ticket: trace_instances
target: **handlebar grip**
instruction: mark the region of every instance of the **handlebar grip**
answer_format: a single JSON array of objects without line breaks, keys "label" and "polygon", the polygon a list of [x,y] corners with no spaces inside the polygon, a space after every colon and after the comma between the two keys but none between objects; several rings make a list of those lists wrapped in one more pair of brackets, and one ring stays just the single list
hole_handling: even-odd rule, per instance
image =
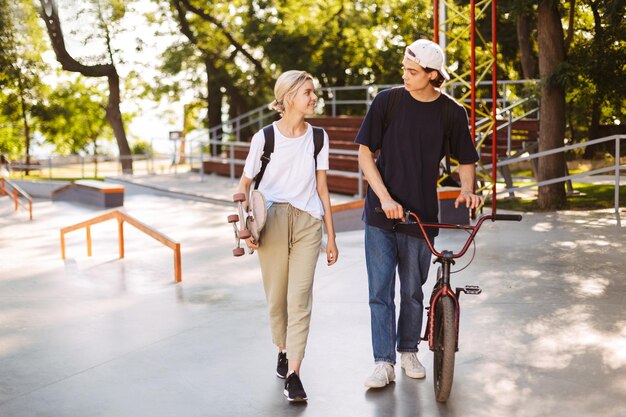
[{"label": "handlebar grip", "polygon": [[522,216],[517,214],[497,214],[493,215],[493,220],[496,221],[520,221],[522,220]]}]

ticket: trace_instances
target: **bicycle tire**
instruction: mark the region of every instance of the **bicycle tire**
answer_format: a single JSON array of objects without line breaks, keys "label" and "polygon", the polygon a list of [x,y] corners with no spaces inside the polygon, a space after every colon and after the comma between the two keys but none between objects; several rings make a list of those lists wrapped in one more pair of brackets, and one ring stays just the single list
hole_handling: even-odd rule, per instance
[{"label": "bicycle tire", "polygon": [[439,298],[435,307],[434,350],[434,364],[433,368],[434,378],[434,387],[436,400],[440,402],[446,402],[451,391],[453,381],[456,349],[456,339],[455,314],[454,303],[451,297],[444,297]]}]

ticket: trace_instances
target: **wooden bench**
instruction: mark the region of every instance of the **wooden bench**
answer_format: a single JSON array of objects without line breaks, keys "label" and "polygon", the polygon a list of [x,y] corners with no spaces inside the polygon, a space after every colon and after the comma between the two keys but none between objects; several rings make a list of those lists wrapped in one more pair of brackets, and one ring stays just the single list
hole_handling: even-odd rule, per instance
[{"label": "wooden bench", "polygon": [[89,205],[93,205],[105,208],[109,208],[123,206],[124,202],[124,193],[125,189],[122,185],[107,183],[101,181],[91,180],[78,180],[52,192],[52,201],[65,201],[76,202]]},{"label": "wooden bench", "polygon": [[[516,156],[522,153],[535,151],[538,143],[539,127],[539,119],[522,119],[512,123],[511,128],[511,140],[508,144],[508,132],[506,127],[498,130],[496,137],[496,152],[499,159],[505,159]],[[490,137],[484,141],[480,151],[482,163],[491,163],[492,141]],[[497,121],[498,127],[507,121]]]},{"label": "wooden bench", "polygon": [[[520,156],[525,153],[531,153],[536,152],[538,148],[539,130],[539,119],[522,119],[513,122],[510,127],[511,139],[509,143],[508,138],[508,128],[503,128],[497,131],[496,138],[496,156],[498,161],[502,161]],[[490,136],[484,142],[479,151],[482,164],[492,164],[492,141]],[[500,171],[507,188],[512,188],[513,184],[509,166],[502,166]],[[498,127],[508,122],[505,120],[499,120],[497,123]],[[533,170],[536,175],[536,160],[533,160],[532,165]],[[510,192],[509,196],[514,198],[514,193]]]}]

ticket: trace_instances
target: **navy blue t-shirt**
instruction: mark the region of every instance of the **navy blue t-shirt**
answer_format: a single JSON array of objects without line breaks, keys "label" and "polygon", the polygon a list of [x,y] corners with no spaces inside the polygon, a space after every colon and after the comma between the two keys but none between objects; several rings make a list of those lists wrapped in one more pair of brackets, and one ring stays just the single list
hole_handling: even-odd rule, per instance
[{"label": "navy blue t-shirt", "polygon": [[[384,183],[391,197],[405,208],[417,213],[423,222],[437,222],[438,214],[437,193],[436,189],[440,162],[445,154],[443,143],[444,136],[443,115],[445,100],[452,102],[453,112],[450,143],[450,153],[462,164],[472,164],[478,161],[478,155],[472,141],[468,126],[467,113],[463,107],[444,94],[431,102],[421,102],[414,99],[404,88],[402,95],[391,116],[388,128],[384,133],[384,116],[389,103],[391,90],[381,91],[374,99],[357,135],[355,142],[368,147],[372,153],[380,152],[375,162]],[[387,219],[384,213],[376,213],[374,209],[381,206],[379,199],[370,187],[368,187],[362,221],[369,225],[386,229],[392,229],[397,220]],[[439,229],[428,229],[429,235],[436,236]]]}]

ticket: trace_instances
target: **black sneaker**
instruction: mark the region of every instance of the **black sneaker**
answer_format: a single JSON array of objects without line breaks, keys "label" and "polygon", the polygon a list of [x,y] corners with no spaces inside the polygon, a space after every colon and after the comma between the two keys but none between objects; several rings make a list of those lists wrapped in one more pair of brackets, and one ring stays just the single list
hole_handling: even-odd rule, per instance
[{"label": "black sneaker", "polygon": [[277,363],[276,372],[277,377],[284,379],[286,378],[288,370],[288,362],[286,354],[287,353],[279,352],[278,357]]},{"label": "black sneaker", "polygon": [[305,392],[301,381],[298,375],[293,371],[286,379],[285,383],[284,394],[290,402],[292,401],[294,402],[307,401],[307,396]]}]

